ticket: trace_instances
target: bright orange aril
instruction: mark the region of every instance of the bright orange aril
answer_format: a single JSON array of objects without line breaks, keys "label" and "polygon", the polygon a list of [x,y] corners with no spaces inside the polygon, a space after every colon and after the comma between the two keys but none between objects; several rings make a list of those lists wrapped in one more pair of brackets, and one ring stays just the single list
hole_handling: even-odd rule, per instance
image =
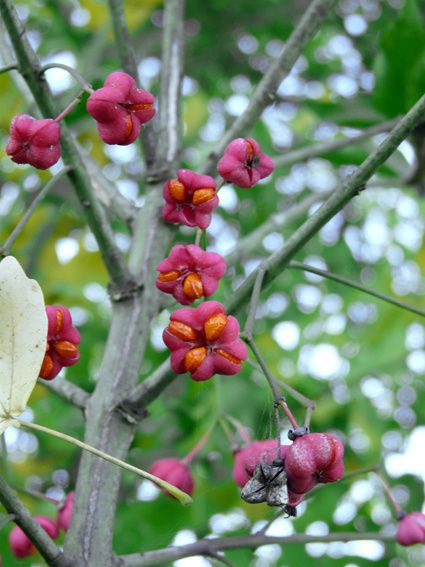
[{"label": "bright orange aril", "polygon": [[215,349],[214,352],[218,354],[228,360],[232,363],[237,365],[241,364],[241,360],[239,359],[227,352],[222,349]]},{"label": "bright orange aril", "polygon": [[48,378],[50,375],[53,369],[54,364],[52,359],[50,355],[46,354],[43,360],[41,368],[39,374],[40,377],[44,378]]},{"label": "bright orange aril", "polygon": [[175,270],[170,270],[172,271],[164,272],[160,272],[158,276],[158,280],[161,282],[167,282],[174,281],[180,276],[180,272],[179,272]]},{"label": "bright orange aril", "polygon": [[194,300],[198,299],[203,296],[203,286],[201,277],[196,273],[191,273],[184,279],[183,286],[183,291],[186,296],[190,299]]},{"label": "bright orange aril", "polygon": [[194,205],[199,205],[213,199],[216,193],[214,189],[210,188],[202,188],[194,191],[193,198],[192,196],[192,201]]},{"label": "bright orange aril", "polygon": [[78,352],[78,347],[74,344],[69,341],[65,340],[57,341],[52,344],[55,351],[62,357],[66,359],[73,358]]},{"label": "bright orange aril", "polygon": [[218,339],[222,333],[227,324],[228,320],[225,314],[219,313],[210,317],[204,324],[204,329],[205,335],[208,341],[214,341]]},{"label": "bright orange aril", "polygon": [[168,186],[169,191],[172,196],[176,201],[181,202],[185,201],[186,197],[186,191],[185,187],[180,181],[176,180],[170,180]]},{"label": "bright orange aril", "polygon": [[194,329],[187,325],[178,321],[171,321],[168,327],[168,331],[175,336],[182,340],[187,341],[195,340],[197,336],[197,332]]},{"label": "bright orange aril", "polygon": [[186,353],[184,365],[185,370],[192,373],[196,371],[199,367],[207,355],[207,349],[204,347],[197,347],[199,348],[194,348],[190,350]]}]

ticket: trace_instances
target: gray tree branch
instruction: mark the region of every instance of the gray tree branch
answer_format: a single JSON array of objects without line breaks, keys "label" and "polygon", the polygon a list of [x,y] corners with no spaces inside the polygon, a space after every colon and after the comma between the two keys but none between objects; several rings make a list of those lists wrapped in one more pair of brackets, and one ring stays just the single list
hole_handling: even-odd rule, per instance
[{"label": "gray tree branch", "polygon": [[121,557],[119,565],[123,567],[149,567],[157,565],[163,565],[168,562],[197,555],[210,556],[219,551],[243,548],[257,548],[262,545],[275,544],[303,544],[319,542],[323,543],[336,541],[345,542],[363,540],[368,540],[386,542],[393,542],[395,539],[394,535],[375,533],[348,533],[343,532],[317,536],[302,534],[297,534],[279,537],[260,534],[222,538],[202,539],[190,544],[162,549],[138,554],[133,554]]}]

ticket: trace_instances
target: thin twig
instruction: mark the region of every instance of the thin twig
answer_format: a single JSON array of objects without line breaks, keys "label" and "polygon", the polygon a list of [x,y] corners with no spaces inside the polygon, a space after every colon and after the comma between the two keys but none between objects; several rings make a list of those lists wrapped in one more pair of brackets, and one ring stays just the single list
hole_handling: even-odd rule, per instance
[{"label": "thin twig", "polygon": [[90,394],[81,388],[63,378],[58,378],[53,381],[49,381],[41,379],[37,380],[39,384],[76,406],[84,410],[90,397]]},{"label": "thin twig", "polygon": [[54,542],[47,533],[37,522],[32,516],[29,511],[24,505],[14,490],[0,477],[0,501],[8,512],[15,515],[15,522],[24,532],[45,559],[48,565],[56,567],[71,567],[71,563],[66,559],[62,551]]},{"label": "thin twig", "polygon": [[82,86],[84,91],[90,94],[94,92],[94,91],[91,85],[78,71],[67,65],[59,63],[53,63],[55,62],[44,65],[41,68],[39,73],[44,74],[48,69],[58,68],[62,69],[66,71],[74,77]]},{"label": "thin twig", "polygon": [[57,174],[53,176],[39,192],[35,197],[24,214],[3,245],[0,250],[0,255],[4,256],[8,254],[15,241],[22,231],[38,205],[44,198],[51,189],[64,175],[70,171],[70,167],[66,166],[60,170]]},{"label": "thin twig", "polygon": [[[282,381],[271,375],[272,380],[273,380],[276,387],[283,390],[297,401],[308,410],[310,408],[311,413],[315,409],[316,405],[315,401],[307,397],[297,390],[285,382]],[[260,372],[262,372],[261,367],[252,359],[248,358],[247,361],[251,366]]]},{"label": "thin twig", "polygon": [[4,67],[0,68],[0,74],[2,74],[6,72],[8,72],[12,70],[18,70],[18,66],[15,64],[11,64]]},{"label": "thin twig", "polygon": [[284,166],[288,166],[300,162],[305,161],[310,158],[320,156],[356,144],[377,134],[390,131],[397,123],[398,119],[393,119],[371,127],[361,132],[349,137],[345,137],[319,143],[296,149],[289,151],[282,155],[274,158],[274,163],[276,168]]},{"label": "thin twig", "polygon": [[361,291],[367,294],[386,302],[421,316],[421,317],[425,317],[425,310],[419,308],[415,306],[396,299],[384,293],[376,291],[360,283],[335,273],[326,270],[322,270],[313,266],[302,263],[301,262],[291,261],[289,264],[289,268],[293,268],[312,273],[317,275],[337,282],[347,286]]},{"label": "thin twig", "polygon": [[217,160],[231,140],[245,134],[253,128],[265,107],[275,100],[278,87],[283,80],[287,77],[296,61],[311,38],[315,35],[324,19],[331,13],[335,0],[313,0],[285,44],[279,57],[273,62],[252,94],[247,108],[234,122],[230,128],[223,136],[214,152],[209,155],[206,163],[205,172],[211,175],[214,171]]}]

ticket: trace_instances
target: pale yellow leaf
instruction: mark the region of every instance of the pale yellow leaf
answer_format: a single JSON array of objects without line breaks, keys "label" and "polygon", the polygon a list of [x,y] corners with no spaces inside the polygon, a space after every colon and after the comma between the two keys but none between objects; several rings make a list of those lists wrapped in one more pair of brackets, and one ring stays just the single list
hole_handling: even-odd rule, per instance
[{"label": "pale yellow leaf", "polygon": [[47,333],[47,319],[43,295],[37,282],[28,278],[25,274],[19,263],[14,257],[8,256],[0,262],[0,435],[11,423],[11,416],[18,415],[23,412],[37,380],[45,352]]}]

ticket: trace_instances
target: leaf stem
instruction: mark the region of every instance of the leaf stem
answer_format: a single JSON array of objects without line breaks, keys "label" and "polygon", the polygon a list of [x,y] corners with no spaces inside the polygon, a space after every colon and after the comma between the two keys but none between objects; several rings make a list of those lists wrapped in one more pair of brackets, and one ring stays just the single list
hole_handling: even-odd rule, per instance
[{"label": "leaf stem", "polygon": [[184,505],[192,503],[191,497],[174,486],[167,482],[147,472],[110,455],[75,438],[66,434],[46,427],[38,424],[25,421],[18,418],[13,418],[20,426],[42,432],[58,438],[72,444],[124,469],[128,470],[155,483],[161,488],[169,492]]}]

